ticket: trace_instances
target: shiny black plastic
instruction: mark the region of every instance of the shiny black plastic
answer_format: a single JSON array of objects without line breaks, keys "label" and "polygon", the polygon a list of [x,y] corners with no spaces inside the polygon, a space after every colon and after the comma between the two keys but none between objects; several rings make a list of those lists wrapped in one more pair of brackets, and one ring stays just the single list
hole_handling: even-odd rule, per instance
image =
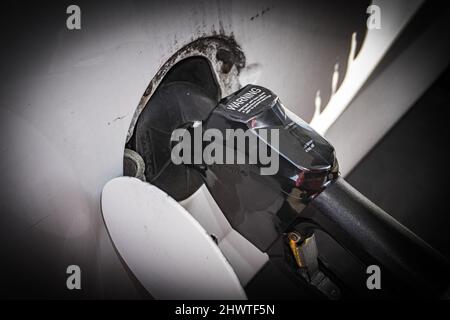
[{"label": "shiny black plastic", "polygon": [[[278,97],[268,89],[259,86],[249,85],[222,100],[205,122],[204,129],[219,129],[225,138],[229,129],[241,129],[256,137],[257,144],[246,143],[245,148],[234,147],[236,152],[245,158],[245,164],[212,164],[204,167],[202,173],[207,187],[232,226],[261,250],[265,251],[291,224],[307,204],[325,188],[328,183],[338,176],[338,167],[333,147],[322,137],[304,122],[300,121],[295,122],[287,116],[285,110]],[[253,164],[249,162],[250,153],[258,151],[261,147],[276,155],[280,163],[274,174],[266,175],[261,174],[261,168],[266,167],[259,161]],[[268,130],[273,129],[278,131],[279,138],[276,144],[272,134],[265,136],[261,133],[263,129]],[[225,148],[229,147],[225,140],[212,143],[222,143]]]}]

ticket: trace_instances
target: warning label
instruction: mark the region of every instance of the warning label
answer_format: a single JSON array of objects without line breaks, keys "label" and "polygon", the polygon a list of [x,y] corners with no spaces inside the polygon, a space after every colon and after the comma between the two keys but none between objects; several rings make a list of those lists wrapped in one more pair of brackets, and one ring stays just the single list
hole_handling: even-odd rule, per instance
[{"label": "warning label", "polygon": [[227,102],[226,107],[229,110],[235,111],[244,114],[248,114],[263,102],[271,98],[272,97],[271,93],[266,91],[260,87],[255,87],[253,86],[248,89],[243,91],[238,95],[234,98]]}]

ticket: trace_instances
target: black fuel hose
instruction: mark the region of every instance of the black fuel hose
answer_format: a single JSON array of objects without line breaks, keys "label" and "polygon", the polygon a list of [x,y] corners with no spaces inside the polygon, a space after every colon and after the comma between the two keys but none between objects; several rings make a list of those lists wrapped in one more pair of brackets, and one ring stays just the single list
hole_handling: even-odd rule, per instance
[{"label": "black fuel hose", "polygon": [[449,287],[450,281],[450,264],[443,256],[407,228],[369,200],[343,179],[339,177],[306,207],[302,214],[315,222],[333,238],[366,263],[379,265],[382,273],[385,272],[420,296],[434,296],[441,297]]}]

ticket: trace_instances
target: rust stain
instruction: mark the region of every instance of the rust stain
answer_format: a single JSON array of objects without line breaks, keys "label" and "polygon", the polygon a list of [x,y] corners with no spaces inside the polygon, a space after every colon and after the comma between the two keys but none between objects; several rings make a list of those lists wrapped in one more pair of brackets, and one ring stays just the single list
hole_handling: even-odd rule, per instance
[{"label": "rust stain", "polygon": [[173,66],[180,61],[189,57],[200,56],[206,58],[210,63],[215,74],[216,81],[218,82],[222,96],[228,95],[240,87],[238,76],[241,70],[245,67],[246,63],[245,56],[233,35],[223,35],[222,26],[218,32],[213,30],[212,35],[199,38],[186,45],[177,51],[161,66],[156,74],[151,80],[144,93],[133,116],[127,136],[127,143],[133,134],[135,124],[139,116],[157,87],[164,77]]},{"label": "rust stain", "polygon": [[256,18],[264,16],[264,15],[272,9],[275,7],[273,6],[269,7],[267,7],[261,11],[259,12],[255,15],[251,17],[250,18],[251,21],[255,20]]}]

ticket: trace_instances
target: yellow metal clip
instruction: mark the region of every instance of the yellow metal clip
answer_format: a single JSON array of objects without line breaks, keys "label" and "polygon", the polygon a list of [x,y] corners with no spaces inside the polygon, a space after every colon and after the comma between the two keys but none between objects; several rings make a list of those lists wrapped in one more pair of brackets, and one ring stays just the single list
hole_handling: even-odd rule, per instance
[{"label": "yellow metal clip", "polygon": [[291,232],[287,234],[287,236],[289,243],[290,248],[293,254],[298,267],[302,268],[305,267],[305,266],[301,258],[301,256],[299,250],[299,242],[301,242],[301,236],[297,233],[295,232]]}]

